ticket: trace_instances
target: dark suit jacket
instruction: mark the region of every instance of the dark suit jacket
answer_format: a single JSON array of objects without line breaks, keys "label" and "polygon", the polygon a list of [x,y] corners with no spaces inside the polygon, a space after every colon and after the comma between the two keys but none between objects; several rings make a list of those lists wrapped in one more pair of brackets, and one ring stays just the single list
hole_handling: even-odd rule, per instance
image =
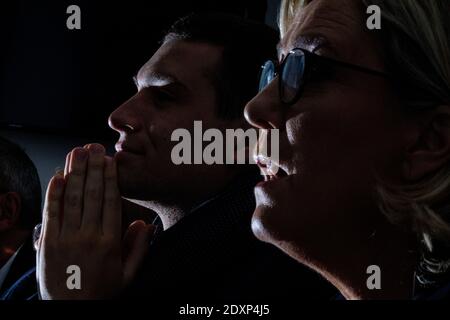
[{"label": "dark suit jacket", "polygon": [[308,299],[330,299],[336,290],[315,273],[309,270],[273,246],[256,239],[251,230],[251,219],[255,206],[254,187],[261,178],[259,172],[241,177],[221,193],[198,207],[168,230],[161,232],[150,246],[149,251],[140,273],[123,297],[130,299],[165,300],[182,302],[193,301],[210,301],[217,304],[226,301],[244,301],[267,302]]},{"label": "dark suit jacket", "polygon": [[36,278],[35,275],[36,255],[32,243],[31,236],[24,244],[17,255],[4,282],[0,291],[0,300],[16,300],[14,299],[25,300],[30,296],[37,292]]}]

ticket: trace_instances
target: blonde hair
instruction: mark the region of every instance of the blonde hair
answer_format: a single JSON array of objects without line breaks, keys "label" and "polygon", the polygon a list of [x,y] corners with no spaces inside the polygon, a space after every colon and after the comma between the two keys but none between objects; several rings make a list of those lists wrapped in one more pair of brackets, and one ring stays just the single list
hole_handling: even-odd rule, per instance
[{"label": "blonde hair", "polygon": [[282,39],[285,35],[289,27],[292,23],[294,19],[295,15],[299,8],[303,7],[308,4],[311,0],[291,0],[289,1],[283,0],[280,5],[279,20],[280,36]]},{"label": "blonde hair", "polygon": [[[396,79],[401,80],[403,84],[399,89],[407,110],[426,109],[442,105],[450,106],[450,6],[448,0],[360,0],[366,6],[376,4],[381,8],[382,20],[382,28],[379,32],[385,46],[385,56],[389,69]],[[380,200],[380,208],[391,222],[401,225],[406,225],[416,232],[433,238],[450,241],[450,162],[433,175],[415,184],[395,186],[379,183],[377,189]],[[311,1],[307,0],[283,0],[280,10],[279,21],[281,36],[285,35],[297,12]]]}]

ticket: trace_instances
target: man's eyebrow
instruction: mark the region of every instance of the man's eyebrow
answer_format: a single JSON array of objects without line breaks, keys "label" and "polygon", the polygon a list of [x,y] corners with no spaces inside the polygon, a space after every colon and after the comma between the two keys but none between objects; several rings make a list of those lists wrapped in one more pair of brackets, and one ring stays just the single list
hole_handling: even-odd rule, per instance
[{"label": "man's eyebrow", "polygon": [[147,73],[143,76],[139,76],[139,73],[132,78],[137,88],[140,89],[151,86],[159,87],[165,86],[171,84],[173,84],[186,90],[188,90],[186,86],[174,76],[166,73],[150,72],[152,73]]}]

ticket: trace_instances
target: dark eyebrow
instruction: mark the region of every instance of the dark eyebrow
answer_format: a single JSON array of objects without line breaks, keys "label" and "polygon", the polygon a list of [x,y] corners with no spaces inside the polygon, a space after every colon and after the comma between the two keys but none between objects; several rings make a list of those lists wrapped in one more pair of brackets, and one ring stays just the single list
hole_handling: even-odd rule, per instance
[{"label": "dark eyebrow", "polygon": [[143,84],[139,82],[139,73],[132,78],[138,90],[149,86],[160,87],[171,85],[178,87],[184,91],[189,91],[186,85],[180,81],[174,76],[167,73],[152,72],[145,74],[142,80]]}]

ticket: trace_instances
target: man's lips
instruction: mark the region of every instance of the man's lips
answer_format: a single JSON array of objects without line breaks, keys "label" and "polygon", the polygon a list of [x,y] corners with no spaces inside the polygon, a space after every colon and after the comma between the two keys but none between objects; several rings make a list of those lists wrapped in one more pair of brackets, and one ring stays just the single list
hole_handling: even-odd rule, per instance
[{"label": "man's lips", "polygon": [[125,152],[139,155],[143,155],[144,154],[141,150],[141,149],[131,144],[124,141],[120,141],[115,144],[115,148],[117,152]]}]

